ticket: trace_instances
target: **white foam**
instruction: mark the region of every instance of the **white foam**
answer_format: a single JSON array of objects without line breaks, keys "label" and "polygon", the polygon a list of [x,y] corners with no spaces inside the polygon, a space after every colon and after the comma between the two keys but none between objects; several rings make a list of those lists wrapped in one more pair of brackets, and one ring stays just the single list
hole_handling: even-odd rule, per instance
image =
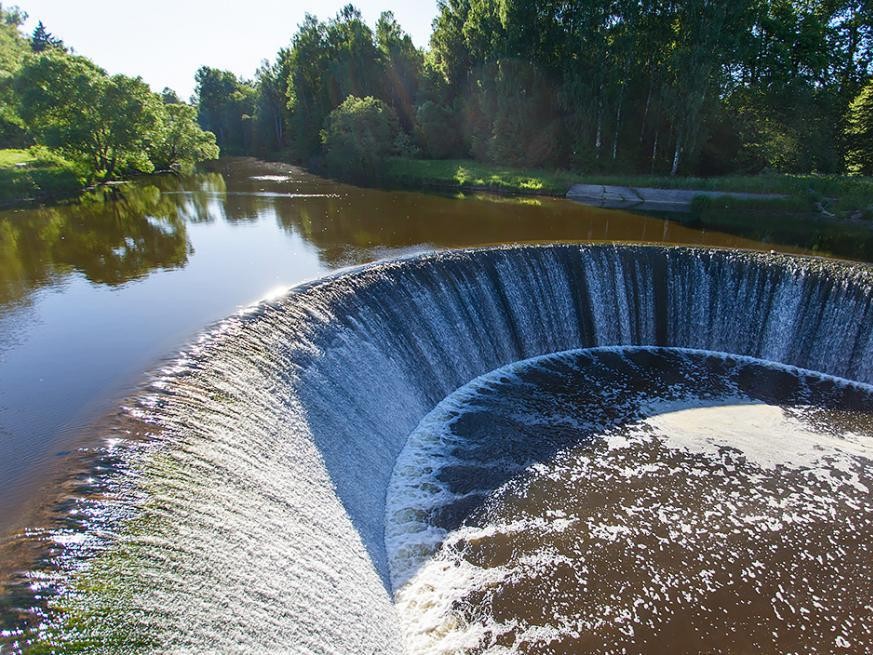
[{"label": "white foam", "polygon": [[[545,623],[533,624],[469,608],[472,591],[488,595],[495,589],[536,578],[560,564],[576,572],[582,590],[590,581],[584,547],[574,547],[572,558],[548,547],[550,534],[567,530],[579,532],[580,546],[593,539],[599,548],[632,549],[641,563],[650,551],[640,536],[651,537],[652,520],[668,535],[658,543],[677,544],[686,549],[704,548],[708,520],[721,521],[726,532],[764,535],[826,518],[836,502],[851,503],[852,492],[869,493],[858,475],[859,459],[873,461],[873,437],[820,427],[812,420],[816,406],[784,409],[742,396],[737,389],[714,402],[694,395],[669,401],[640,396],[624,407],[634,422],[614,430],[611,423],[597,427],[590,456],[570,450],[556,453],[547,461],[531,462],[521,479],[538,478],[574,486],[580,481],[594,479],[604,486],[671,474],[713,478],[737,476],[750,482],[750,497],[762,506],[755,482],[788,467],[829,486],[833,493],[822,493],[820,486],[782,500],[770,499],[774,511],[741,512],[727,492],[709,505],[702,516],[686,516],[682,505],[653,507],[640,498],[640,504],[622,507],[620,513],[580,517],[556,508],[536,518],[526,517],[473,527],[466,524],[448,532],[428,524],[430,512],[460,498],[438,479],[441,467],[459,462],[449,454],[464,437],[452,433],[454,419],[481,403],[489,404],[491,386],[500,380],[510,385],[528,385],[521,373],[545,360],[574,364],[570,353],[513,364],[476,379],[441,402],[413,432],[397,460],[387,495],[386,541],[395,601],[409,652],[439,655],[473,650],[492,653],[517,652],[523,648],[546,649],[551,641],[607,632],[633,638],[635,627],[654,624],[617,595],[604,600],[598,612],[570,616],[559,611]],[[673,612],[673,603],[694,604],[720,587],[715,567],[696,572],[692,579],[665,572],[661,579],[656,564],[652,567],[656,592],[642,589],[638,601],[653,616]],[[506,564],[480,567],[465,556],[466,547],[499,535],[510,540],[518,534],[541,536],[543,546]],[[587,416],[561,415],[525,415],[526,406],[506,405],[499,410],[518,424],[582,426]],[[706,462],[695,465],[639,460],[637,455],[656,442],[670,449],[706,456]],[[502,493],[525,495],[509,481],[488,493],[497,503]],[[762,363],[749,358],[731,357],[739,366]],[[749,579],[760,579],[761,573],[750,568],[742,574]],[[606,403],[614,394],[608,389],[599,389]],[[813,374],[788,367],[778,367],[804,376]],[[673,353],[694,356],[696,352],[673,349]],[[840,386],[847,382],[817,375]],[[725,448],[732,450],[730,461],[723,458]],[[591,352],[621,350],[602,347]]]},{"label": "white foam", "polygon": [[696,399],[650,403],[643,411],[650,416],[643,423],[653,428],[668,447],[715,456],[725,447],[738,450],[750,463],[771,470],[779,466],[794,468],[814,468],[826,462],[832,466],[847,456],[873,459],[873,438],[852,433],[831,434],[811,429],[807,424],[788,414],[780,407],[753,401],[747,398],[737,398],[721,400],[718,405],[708,405]]}]

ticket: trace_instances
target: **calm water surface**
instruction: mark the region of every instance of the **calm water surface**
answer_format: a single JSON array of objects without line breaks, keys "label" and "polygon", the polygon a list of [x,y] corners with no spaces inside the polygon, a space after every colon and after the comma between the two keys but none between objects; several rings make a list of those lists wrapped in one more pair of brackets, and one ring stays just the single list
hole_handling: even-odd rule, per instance
[{"label": "calm water surface", "polygon": [[286,166],[247,160],[226,160],[211,173],[183,180],[171,178],[148,179],[118,190],[112,200],[69,206],[0,212],[0,534],[18,525],[28,500],[64,465],[66,453],[85,442],[94,422],[145,380],[145,373],[164,363],[213,322],[286,287],[346,266],[425,250],[520,242],[621,240],[715,245],[742,248],[775,248],[779,246],[716,232],[693,229],[668,221],[619,211],[590,208],[563,200],[482,196],[453,197],[409,192],[388,192],[341,185]]}]

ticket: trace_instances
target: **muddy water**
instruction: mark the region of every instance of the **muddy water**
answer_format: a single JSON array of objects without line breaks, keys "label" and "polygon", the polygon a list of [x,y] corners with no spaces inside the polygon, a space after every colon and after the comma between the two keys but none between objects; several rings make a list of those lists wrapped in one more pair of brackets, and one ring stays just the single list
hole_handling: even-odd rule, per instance
[{"label": "muddy water", "polygon": [[386,542],[391,558],[392,582],[411,653],[500,652],[535,653],[868,652],[873,643],[873,560],[868,548],[873,529],[873,394],[870,389],[763,362],[702,352],[661,349],[607,349],[548,356],[491,373],[454,394],[421,423],[398,460],[388,495]]}]

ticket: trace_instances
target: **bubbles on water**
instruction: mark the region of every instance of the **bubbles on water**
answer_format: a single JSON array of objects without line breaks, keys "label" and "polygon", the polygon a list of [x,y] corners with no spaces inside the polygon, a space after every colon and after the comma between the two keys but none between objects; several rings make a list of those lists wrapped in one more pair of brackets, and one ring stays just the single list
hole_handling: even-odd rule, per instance
[{"label": "bubbles on water", "polygon": [[689,351],[650,349],[575,351],[518,364],[480,378],[447,399],[419,425],[398,460],[389,489],[386,512],[386,540],[396,601],[411,653],[500,652],[565,653],[787,651],[863,652],[873,644],[873,561],[866,545],[873,530],[873,424],[870,389],[805,372],[746,359]]}]

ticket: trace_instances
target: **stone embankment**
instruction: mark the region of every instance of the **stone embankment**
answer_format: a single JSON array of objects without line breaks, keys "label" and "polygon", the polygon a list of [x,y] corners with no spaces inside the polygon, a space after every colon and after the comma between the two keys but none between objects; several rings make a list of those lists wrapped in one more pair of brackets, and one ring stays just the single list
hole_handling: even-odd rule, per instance
[{"label": "stone embankment", "polygon": [[568,199],[595,206],[620,209],[635,209],[653,211],[690,211],[694,197],[724,197],[743,200],[778,200],[786,197],[780,194],[769,194],[690,190],[648,188],[587,184],[576,184],[571,187],[567,194]]}]

